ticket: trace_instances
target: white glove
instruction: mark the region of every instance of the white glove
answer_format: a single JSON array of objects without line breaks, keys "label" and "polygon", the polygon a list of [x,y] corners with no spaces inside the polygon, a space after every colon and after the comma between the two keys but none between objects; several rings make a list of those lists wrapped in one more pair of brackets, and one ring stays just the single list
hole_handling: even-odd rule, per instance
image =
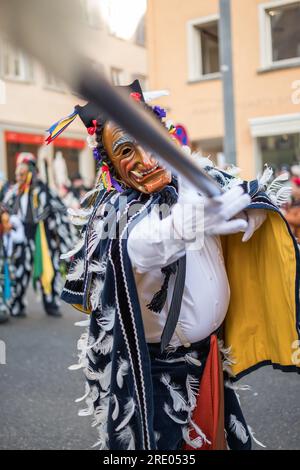
[{"label": "white glove", "polygon": [[261,209],[250,209],[246,211],[246,213],[248,221],[248,225],[243,236],[242,240],[243,242],[247,242],[252,236],[255,231],[263,224],[266,219],[267,215],[266,211]]},{"label": "white glove", "polygon": [[186,241],[193,241],[197,234],[205,233],[209,235],[225,235],[235,233],[242,231],[246,231],[248,225],[247,221],[242,218],[234,218],[250,204],[251,200],[250,196],[244,193],[242,187],[236,186],[225,193],[219,196],[212,198],[208,198],[200,195],[192,186],[188,186],[183,179],[179,178],[179,195],[178,202],[174,207],[172,212],[173,216],[173,225],[176,232],[180,237]]}]

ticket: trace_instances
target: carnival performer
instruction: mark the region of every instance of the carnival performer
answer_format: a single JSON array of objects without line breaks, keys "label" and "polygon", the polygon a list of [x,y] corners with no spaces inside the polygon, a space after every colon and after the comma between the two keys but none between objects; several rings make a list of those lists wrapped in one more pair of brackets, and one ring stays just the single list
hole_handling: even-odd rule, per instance
[{"label": "carnival performer", "polygon": [[56,317],[61,316],[59,305],[59,299],[61,288],[59,261],[60,254],[69,250],[73,245],[73,232],[69,223],[65,207],[58,197],[38,178],[36,167],[36,159],[32,153],[23,152],[18,155],[16,167],[16,184],[6,193],[5,202],[11,213],[19,216],[24,226],[25,241],[16,246],[15,255],[16,283],[16,294],[12,303],[11,312],[13,316],[20,317],[26,316],[25,305],[25,295],[32,274],[34,288],[39,284],[42,291],[43,303],[45,311],[48,315]]},{"label": "carnival performer", "polygon": [[[88,140],[98,164],[99,172],[96,187],[86,197],[85,206],[74,215],[74,222],[83,227],[81,241],[67,256],[73,257],[62,298],[80,310],[90,314],[88,330],[79,341],[79,362],[70,369],[84,368],[87,384],[85,398],[87,406],[79,415],[92,415],[99,434],[98,445],[100,449],[120,450],[235,449],[249,449],[251,445],[251,431],[244,419],[235,390],[239,386],[234,382],[250,371],[265,364],[297,370],[292,347],[297,343],[299,319],[298,306],[299,278],[296,272],[299,256],[295,240],[280,212],[264,192],[271,172],[267,169],[261,179],[247,183],[218,170],[206,159],[202,159],[203,169],[220,185],[225,193],[210,200],[170,174],[150,151],[144,148],[124,130],[100,114],[92,104],[76,106],[73,113],[50,128],[49,143],[79,115],[88,130]],[[151,107],[145,103],[147,96],[136,81],[127,88],[129,96],[152,113],[164,124],[165,111],[157,106]],[[169,122],[168,129],[172,139],[176,130]]]},{"label": "carnival performer", "polygon": [[0,276],[1,280],[0,285],[0,324],[8,321],[15,290],[14,250],[14,247],[24,241],[24,232],[23,225],[17,215],[10,216],[7,208],[2,204],[0,204]]}]

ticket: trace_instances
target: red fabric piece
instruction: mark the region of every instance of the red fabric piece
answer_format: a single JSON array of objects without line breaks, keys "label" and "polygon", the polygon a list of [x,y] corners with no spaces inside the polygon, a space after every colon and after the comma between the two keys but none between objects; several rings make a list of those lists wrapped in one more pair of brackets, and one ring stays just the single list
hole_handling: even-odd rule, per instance
[{"label": "red fabric piece", "polygon": [[[224,388],[222,364],[216,335],[211,335],[210,350],[200,384],[196,407],[193,413],[192,419],[199,427],[205,435],[210,444],[204,442],[200,449],[195,449],[185,443],[184,449],[193,451],[198,450],[222,450],[226,449],[225,435],[224,430]],[[193,428],[189,435],[191,440],[195,439],[199,436]]]}]

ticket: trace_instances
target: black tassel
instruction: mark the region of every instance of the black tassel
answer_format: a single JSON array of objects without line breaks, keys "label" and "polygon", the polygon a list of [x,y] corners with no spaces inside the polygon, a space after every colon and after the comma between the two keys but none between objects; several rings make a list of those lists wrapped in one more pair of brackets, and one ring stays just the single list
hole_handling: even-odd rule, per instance
[{"label": "black tassel", "polygon": [[161,269],[161,271],[165,276],[165,278],[160,290],[154,294],[154,295],[151,301],[147,306],[150,310],[156,313],[160,313],[164,306],[167,299],[168,286],[170,277],[173,274],[175,274],[177,267],[177,261],[166,267]]}]

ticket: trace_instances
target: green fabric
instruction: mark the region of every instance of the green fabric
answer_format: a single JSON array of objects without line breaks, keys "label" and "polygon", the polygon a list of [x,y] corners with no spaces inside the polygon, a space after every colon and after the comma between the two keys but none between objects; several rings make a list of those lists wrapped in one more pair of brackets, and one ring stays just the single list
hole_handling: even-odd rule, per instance
[{"label": "green fabric", "polygon": [[36,287],[36,283],[40,278],[42,276],[43,270],[42,252],[41,241],[40,225],[38,224],[35,237],[35,251],[34,256],[33,277],[33,282],[34,290]]}]

